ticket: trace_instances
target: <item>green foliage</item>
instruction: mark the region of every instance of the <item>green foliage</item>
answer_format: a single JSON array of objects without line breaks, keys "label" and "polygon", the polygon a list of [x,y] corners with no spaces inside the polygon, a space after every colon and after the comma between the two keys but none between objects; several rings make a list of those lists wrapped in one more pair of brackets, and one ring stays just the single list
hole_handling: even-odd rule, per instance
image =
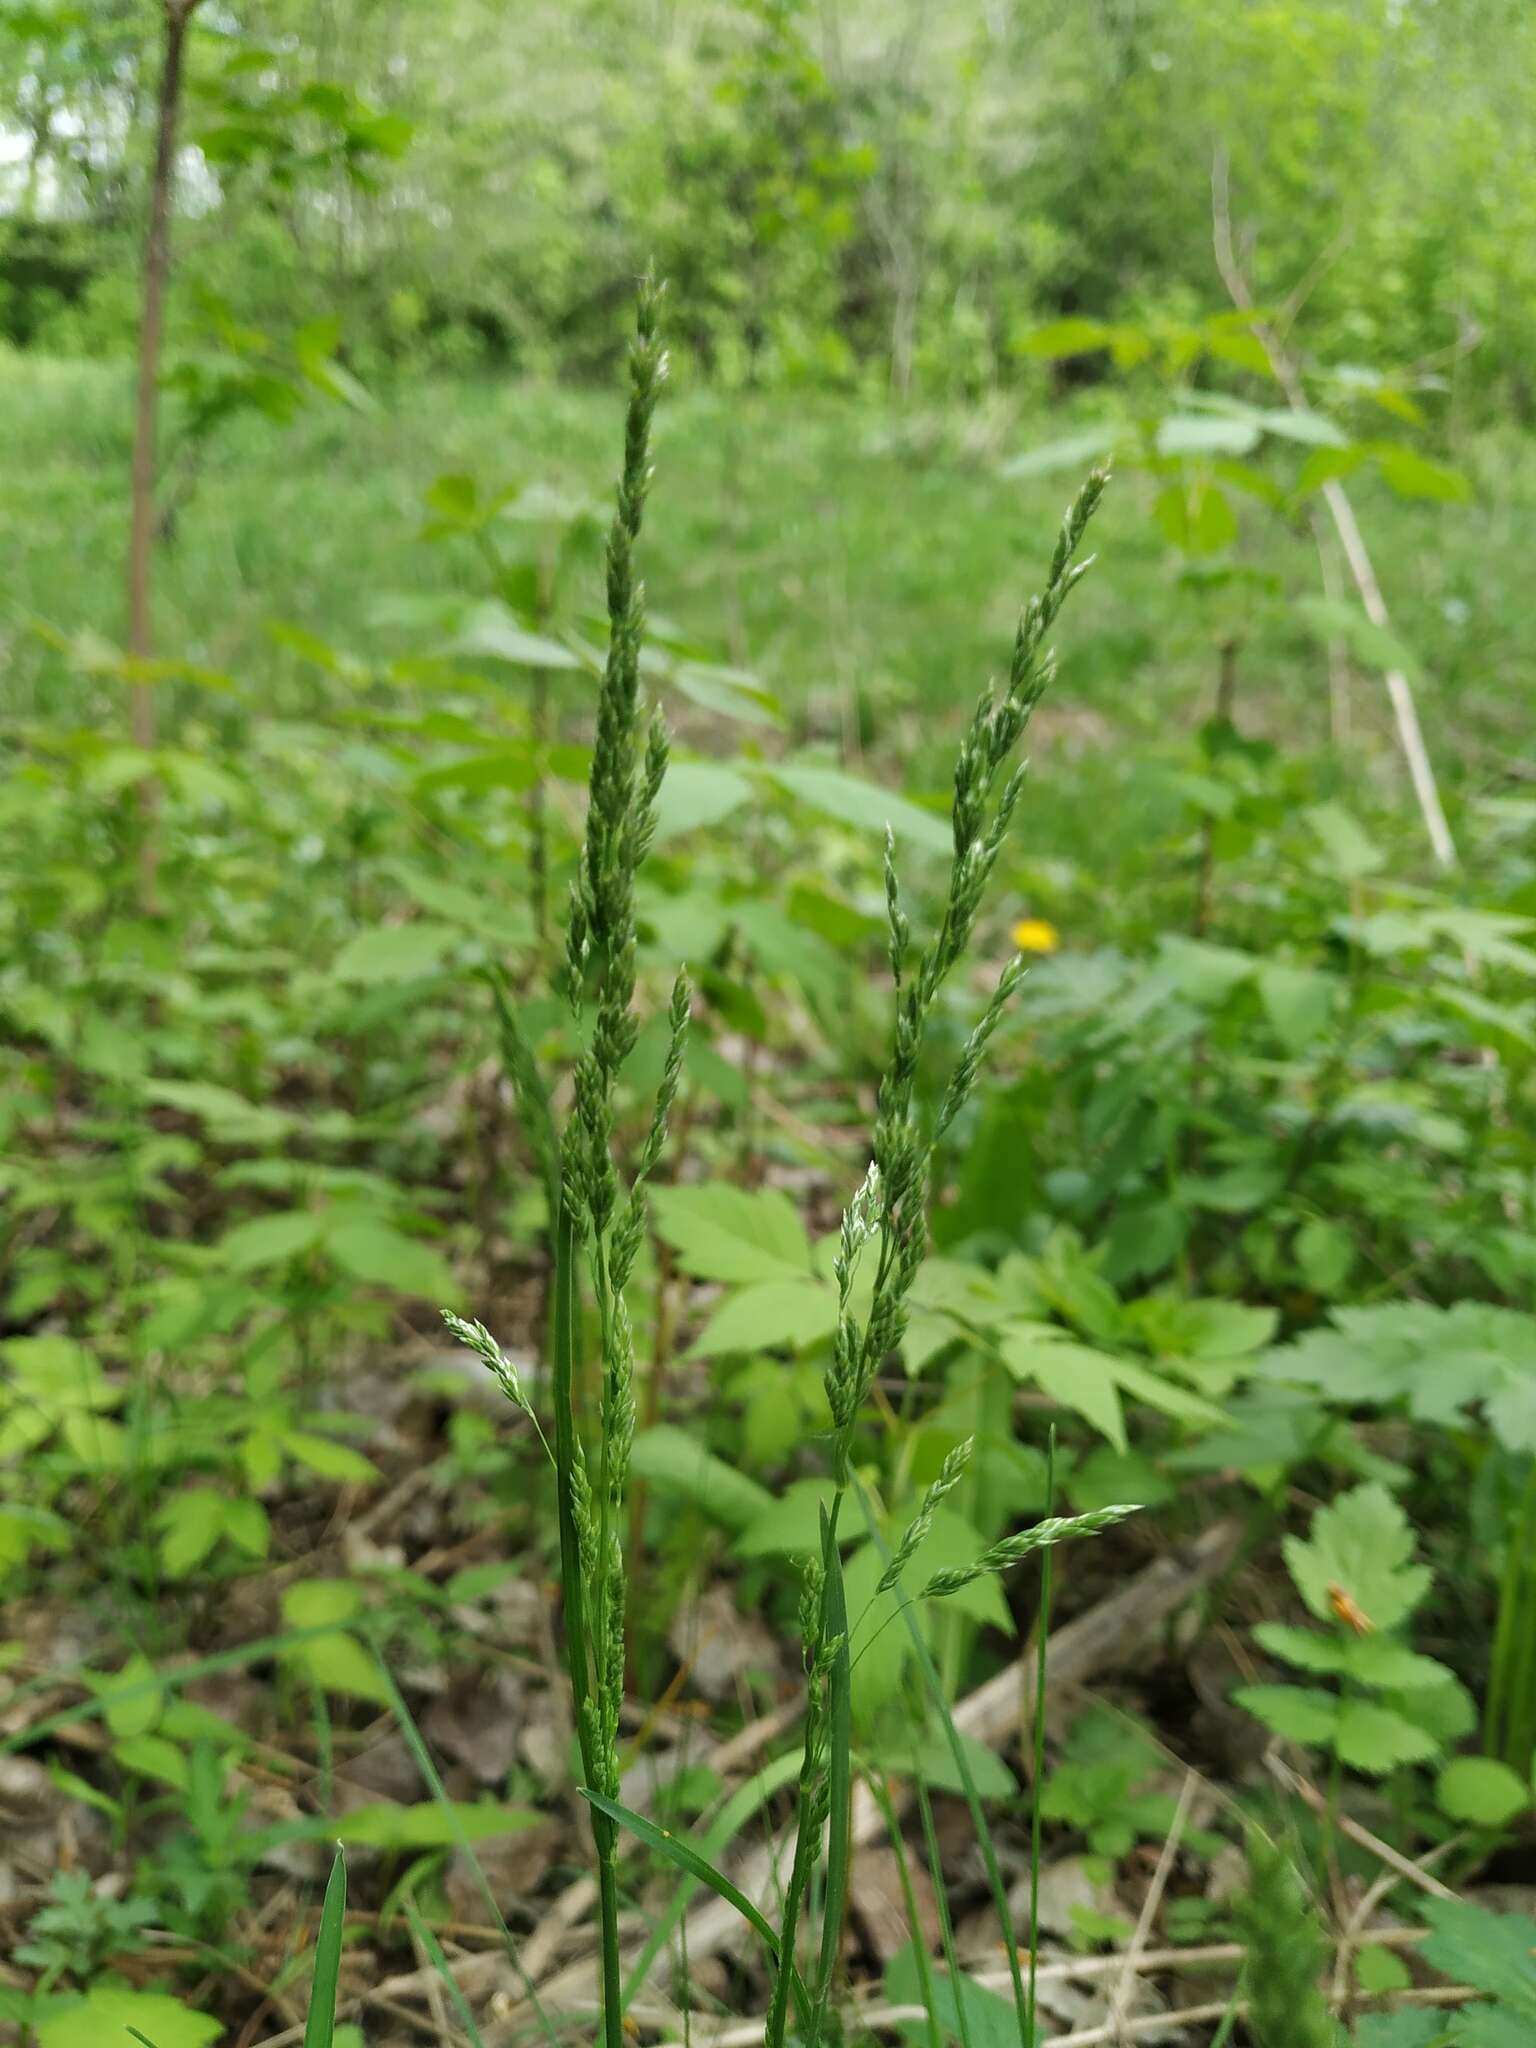
[{"label": "green foliage", "polygon": [[1287,1536],[1283,1546],[1287,1569],[1304,1604],[1327,1631],[1263,1622],[1252,1631],[1261,1647],[1293,1668],[1335,1679],[1338,1691],[1290,1683],[1240,1686],[1232,1697],[1283,1738],[1330,1749],[1344,1765],[1382,1777],[1404,1765],[1428,1760],[1471,1724],[1471,1703],[1452,1671],[1392,1635],[1430,1590],[1429,1568],[1411,1562],[1416,1538],[1404,1510],[1380,1484],[1368,1484],[1316,1511],[1308,1540]]},{"label": "green foliage", "polygon": [[1257,2048],[1337,2048],[1339,2033],[1324,2004],[1318,1982],[1323,1962],[1323,1947],[1292,1870],[1282,1853],[1253,1830],[1248,1841],[1249,1890],[1236,1914],[1247,1949],[1245,1983],[1249,2004],[1248,2023]]}]

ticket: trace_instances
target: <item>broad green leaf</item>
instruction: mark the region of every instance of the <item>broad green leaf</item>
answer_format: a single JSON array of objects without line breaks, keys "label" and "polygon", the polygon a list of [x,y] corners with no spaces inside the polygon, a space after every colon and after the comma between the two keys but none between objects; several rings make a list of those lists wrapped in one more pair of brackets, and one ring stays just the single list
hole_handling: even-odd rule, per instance
[{"label": "broad green leaf", "polygon": [[206,2048],[225,2031],[222,2023],[166,1994],[133,1989],[109,1979],[95,1985],[79,2003],[52,2010],[35,2022],[37,2048],[125,2048],[135,2034],[154,2043],[154,2048]]},{"label": "broad green leaf", "polygon": [[1452,1819],[1477,1826],[1494,1828],[1503,1827],[1532,1804],[1531,1787],[1505,1764],[1493,1758],[1468,1756],[1455,1758],[1440,1774],[1435,1794],[1441,1810]]},{"label": "broad green leaf", "polygon": [[1026,1329],[1004,1334],[999,1347],[1004,1362],[1016,1378],[1038,1384],[1055,1402],[1083,1416],[1120,1451],[1128,1447],[1123,1413],[1110,1359],[1084,1345],[1057,1342],[1042,1336],[1038,1330]]},{"label": "broad green leaf", "polygon": [[1308,1286],[1322,1296],[1333,1295],[1342,1289],[1355,1262],[1355,1246],[1352,1234],[1344,1224],[1327,1218],[1315,1217],[1307,1221],[1297,1233],[1294,1248],[1297,1263]]},{"label": "broad green leaf", "polygon": [[1372,444],[1371,453],[1384,480],[1401,496],[1450,502],[1466,502],[1471,496],[1470,485],[1462,472],[1450,466],[1433,461],[1403,443],[1382,442]]},{"label": "broad green leaf", "polygon": [[1341,1670],[1359,1683],[1378,1690],[1411,1693],[1442,1686],[1450,1675],[1446,1666],[1434,1659],[1417,1653],[1388,1635],[1373,1631],[1368,1635],[1351,1637],[1345,1644]]},{"label": "broad green leaf", "polygon": [[1348,437],[1334,421],[1323,414],[1285,408],[1265,409],[1258,417],[1265,432],[1275,437],[1317,447],[1342,449],[1348,446]]},{"label": "broad green leaf", "polygon": [[668,769],[657,804],[657,841],[662,841],[718,823],[750,801],[754,786],[734,770],[708,762],[674,762]]},{"label": "broad green leaf", "polygon": [[684,1270],[701,1279],[739,1282],[809,1277],[812,1269],[810,1244],[793,1204],[777,1190],[745,1190],[720,1181],[696,1186],[657,1187],[649,1196],[658,1234],[674,1249]]},{"label": "broad green leaf", "polygon": [[[931,1788],[963,1797],[966,1788],[957,1768],[947,1733],[930,1727],[915,1739],[899,1738],[881,1743],[877,1766],[899,1776],[919,1778]],[[991,1801],[1005,1801],[1018,1797],[1018,1781],[994,1748],[956,1729],[956,1735],[963,1748],[975,1789],[981,1798]]]},{"label": "broad green leaf", "polygon": [[899,840],[932,853],[946,854],[952,851],[953,839],[948,818],[923,809],[898,794],[837,769],[811,765],[776,765],[767,772],[785,791],[814,810],[883,841],[887,825]]},{"label": "broad green leaf", "polygon": [[374,1218],[334,1221],[326,1231],[325,1247],[336,1263],[355,1278],[443,1306],[452,1304],[459,1299],[459,1284],[450,1266],[434,1249]]},{"label": "broad green leaf", "polygon": [[1418,665],[1410,649],[1390,630],[1373,622],[1354,605],[1317,596],[1306,596],[1294,600],[1293,610],[1321,644],[1339,639],[1363,665],[1385,671],[1396,670],[1411,677],[1417,674]]},{"label": "broad green leaf", "polygon": [[1519,2010],[1530,2027],[1536,2027],[1536,1923],[1524,1915],[1496,1914],[1463,1899],[1419,1899],[1416,1910],[1432,1930],[1421,1951],[1427,1962],[1457,1982],[1468,1982]]},{"label": "broad green leaf", "polygon": [[114,1736],[121,1738],[142,1734],[155,1727],[162,1710],[165,1695],[153,1665],[143,1653],[135,1653],[116,1674],[108,1678],[89,1676],[86,1681],[104,1706],[107,1725]]},{"label": "broad green leaf", "polygon": [[657,1488],[680,1494],[729,1528],[744,1530],[769,1510],[774,1498],[764,1486],[710,1451],[698,1435],[665,1423],[639,1432],[632,1449],[632,1469],[636,1477],[648,1481]]},{"label": "broad green leaf", "polygon": [[426,769],[416,776],[413,787],[417,796],[427,796],[450,790],[479,795],[494,790],[527,791],[533,787],[539,777],[539,757],[530,745],[520,745],[478,753]]},{"label": "broad green leaf", "polygon": [[1116,339],[1117,328],[1105,322],[1081,316],[1071,316],[1033,328],[1019,338],[1015,346],[1020,354],[1048,359],[1053,359],[1100,350],[1109,346]]},{"label": "broad green leaf", "polygon": [[807,1479],[794,1480],[744,1526],[735,1546],[737,1554],[745,1557],[800,1553],[813,1556],[820,1548],[820,1520],[822,1509],[830,1504],[833,1488],[830,1480]]},{"label": "broad green leaf", "polygon": [[1324,1635],[1314,1631],[1280,1623],[1258,1623],[1252,1629],[1253,1638],[1260,1646],[1294,1667],[1324,1674],[1336,1674],[1343,1668],[1349,1646],[1336,1635]]},{"label": "broad green leaf", "polygon": [[1340,1707],[1333,1741],[1340,1759],[1352,1767],[1383,1777],[1402,1764],[1424,1761],[1438,1753],[1440,1745],[1431,1733],[1394,1710],[1369,1701],[1345,1700]]},{"label": "broad green leaf", "polygon": [[1312,969],[1299,968],[1278,962],[1267,962],[1258,969],[1257,984],[1261,1003],[1279,1039],[1291,1053],[1301,1053],[1327,1029],[1335,1004],[1337,982],[1334,976]]},{"label": "broad green leaf", "polygon": [[114,1744],[111,1753],[119,1765],[142,1776],[157,1780],[179,1791],[188,1789],[190,1776],[186,1757],[177,1744],[160,1735],[146,1733],[129,1737]]},{"label": "broad green leaf", "polygon": [[582,667],[578,657],[562,643],[526,629],[506,606],[493,599],[472,607],[448,650],[452,653],[493,659],[519,668],[573,670]]},{"label": "broad green leaf", "polygon": [[1041,444],[1005,461],[999,468],[998,476],[1009,481],[1070,471],[1081,471],[1106,458],[1117,437],[1113,430],[1106,428],[1086,431]]},{"label": "broad green leaf", "polygon": [[252,1104],[234,1091],[211,1083],[148,1079],[141,1085],[145,1098],[198,1118],[206,1125],[211,1136],[237,1144],[263,1145],[279,1139],[292,1128],[293,1119],[286,1113],[267,1105]]},{"label": "broad green leaf", "polygon": [[1252,451],[1261,439],[1261,427],[1253,420],[1228,418],[1204,413],[1171,416],[1159,422],[1155,437],[1156,451],[1163,456],[1209,455],[1242,456]]},{"label": "broad green leaf", "polygon": [[[352,1636],[339,1630],[333,1634],[326,1634],[294,1645],[284,1653],[284,1659],[326,1690],[388,1706],[392,1696],[372,1653]],[[292,1628],[313,1628],[354,1618],[362,1609],[362,1588],[344,1580],[319,1579],[298,1582],[283,1593],[281,1608],[284,1621]]]},{"label": "broad green leaf", "polygon": [[367,1484],[379,1477],[378,1467],[361,1452],[332,1438],[301,1430],[280,1431],[280,1441],[284,1449],[299,1463],[323,1477],[344,1484]]},{"label": "broad green leaf", "polygon": [[300,1256],[318,1242],[324,1226],[321,1217],[313,1212],[294,1210],[258,1217],[234,1227],[219,1242],[216,1251],[221,1262],[237,1273],[256,1271]]},{"label": "broad green leaf", "polygon": [[1288,1569],[1308,1609],[1322,1621],[1334,1619],[1334,1589],[1342,1590],[1376,1630],[1390,1630],[1407,1617],[1428,1591],[1431,1575],[1427,1567],[1411,1563],[1416,1539],[1404,1509],[1379,1482],[1359,1486],[1314,1514],[1309,1539],[1287,1536],[1282,1546]]},{"label": "broad green leaf", "polygon": [[425,921],[369,929],[355,935],[336,958],[331,971],[339,981],[366,984],[413,981],[435,973],[450,950],[462,941],[460,933],[451,925]]},{"label": "broad green leaf", "polygon": [[181,1490],[162,1503],[154,1518],[161,1531],[160,1552],[162,1566],[171,1578],[185,1578],[212,1552],[224,1532],[226,1499],[211,1487],[194,1487]]},{"label": "broad green leaf", "polygon": [[1327,1744],[1333,1740],[1341,1705],[1334,1696],[1316,1689],[1280,1684],[1261,1684],[1239,1687],[1231,1695],[1232,1702],[1251,1713],[1276,1734],[1288,1740],[1309,1744]]},{"label": "broad green leaf", "polygon": [[747,1285],[729,1297],[713,1315],[690,1348],[689,1356],[704,1357],[781,1348],[802,1349],[831,1335],[837,1324],[837,1296],[832,1286],[810,1278],[799,1280],[772,1280]]}]

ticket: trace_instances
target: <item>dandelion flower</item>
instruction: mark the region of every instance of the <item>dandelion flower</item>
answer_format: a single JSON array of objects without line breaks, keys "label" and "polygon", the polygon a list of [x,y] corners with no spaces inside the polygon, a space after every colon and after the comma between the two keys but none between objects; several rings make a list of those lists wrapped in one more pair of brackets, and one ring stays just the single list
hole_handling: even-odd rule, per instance
[{"label": "dandelion flower", "polygon": [[1060,941],[1059,932],[1053,924],[1043,918],[1029,917],[1019,921],[1013,926],[1011,935],[1014,946],[1021,952],[1045,955],[1057,951]]}]

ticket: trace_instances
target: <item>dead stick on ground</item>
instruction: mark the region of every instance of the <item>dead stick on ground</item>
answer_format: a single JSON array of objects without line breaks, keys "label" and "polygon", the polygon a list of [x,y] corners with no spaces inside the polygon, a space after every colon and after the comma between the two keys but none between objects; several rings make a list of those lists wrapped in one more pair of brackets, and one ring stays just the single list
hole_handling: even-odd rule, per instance
[{"label": "dead stick on ground", "polygon": [[1127,2024],[1129,2003],[1139,1972],[1139,1956],[1143,1951],[1169,1878],[1182,1836],[1198,1778],[1192,1769],[1186,1774],[1169,1828],[1130,1943],[1125,1954],[1123,1969],[1114,1986],[1107,2018],[1116,2041],[1129,2038]]},{"label": "dead stick on ground", "polygon": [[[1338,1829],[1411,1884],[1436,1898],[1452,1899],[1457,1895],[1427,1871],[1347,1815],[1334,1812],[1332,1821]],[[1322,1793],[1292,1769],[1274,1751],[1265,1754],[1264,1762],[1270,1772],[1284,1788],[1299,1797],[1320,1816],[1329,1812],[1328,1802]]]},{"label": "dead stick on ground", "polygon": [[[1311,411],[1296,366],[1279,334],[1257,314],[1253,296],[1236,254],[1231,231],[1229,175],[1226,151],[1218,149],[1213,164],[1213,239],[1218,272],[1236,307],[1251,316],[1253,332],[1264,350],[1289,407],[1300,414]],[[1408,676],[1395,667],[1386,671],[1385,680],[1401,746],[1435,859],[1444,869],[1456,866],[1457,854],[1423,736]],[[1379,630],[1390,631],[1390,618],[1361,529],[1343,485],[1334,477],[1321,488],[1367,617]]]}]

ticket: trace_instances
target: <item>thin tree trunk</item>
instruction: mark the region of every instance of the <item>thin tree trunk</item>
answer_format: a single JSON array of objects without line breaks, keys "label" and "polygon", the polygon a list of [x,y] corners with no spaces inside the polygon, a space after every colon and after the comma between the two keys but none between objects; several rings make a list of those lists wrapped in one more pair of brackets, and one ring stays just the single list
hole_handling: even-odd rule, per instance
[{"label": "thin tree trunk", "polygon": [[[156,525],[156,419],[165,298],[170,266],[170,234],[177,127],[182,85],[184,43],[187,27],[198,0],[165,0],[163,57],[157,101],[157,133],[143,269],[143,301],[132,457],[130,528],[127,576],[128,654],[141,661],[153,654],[152,581]],[[135,744],[147,750],[156,743],[156,723],[153,686],[143,679],[133,684],[132,731]],[[146,784],[143,877],[146,897],[152,896],[156,863],[152,784]]]}]

